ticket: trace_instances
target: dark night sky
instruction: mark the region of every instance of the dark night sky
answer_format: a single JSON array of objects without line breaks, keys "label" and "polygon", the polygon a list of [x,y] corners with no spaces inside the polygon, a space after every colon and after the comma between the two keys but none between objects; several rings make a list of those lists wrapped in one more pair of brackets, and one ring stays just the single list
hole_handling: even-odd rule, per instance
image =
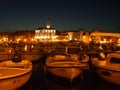
[{"label": "dark night sky", "polygon": [[34,30],[38,28],[39,27],[43,27],[45,26],[47,22],[47,18],[50,17],[51,23],[51,27],[55,28],[55,29],[60,31],[67,30],[74,30],[85,29],[85,31],[91,31],[95,29],[101,29],[102,31],[113,32],[119,32],[120,28],[120,4],[118,1],[120,0],[0,0],[0,32],[4,32],[20,30]]}]

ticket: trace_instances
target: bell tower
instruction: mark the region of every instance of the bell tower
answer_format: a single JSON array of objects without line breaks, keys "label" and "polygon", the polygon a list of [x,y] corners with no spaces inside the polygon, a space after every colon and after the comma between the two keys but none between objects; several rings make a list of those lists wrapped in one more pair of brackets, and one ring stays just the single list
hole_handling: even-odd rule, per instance
[{"label": "bell tower", "polygon": [[50,17],[49,19],[48,17],[47,22],[46,28],[48,28],[49,30],[50,26]]}]

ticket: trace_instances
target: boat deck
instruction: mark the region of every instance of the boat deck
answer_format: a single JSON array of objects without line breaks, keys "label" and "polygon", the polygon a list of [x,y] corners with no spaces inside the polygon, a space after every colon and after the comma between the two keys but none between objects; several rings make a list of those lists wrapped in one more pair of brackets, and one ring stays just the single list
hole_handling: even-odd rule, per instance
[{"label": "boat deck", "polygon": [[26,73],[26,70],[24,69],[20,69],[16,68],[18,69],[14,68],[16,69],[10,68],[0,68],[0,79],[3,79],[8,77],[12,77],[22,74]]}]

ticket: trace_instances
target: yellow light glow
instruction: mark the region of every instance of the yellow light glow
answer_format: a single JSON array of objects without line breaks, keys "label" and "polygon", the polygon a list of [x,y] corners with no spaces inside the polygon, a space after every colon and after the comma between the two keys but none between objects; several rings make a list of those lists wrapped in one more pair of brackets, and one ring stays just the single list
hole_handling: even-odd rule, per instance
[{"label": "yellow light glow", "polygon": [[27,45],[25,45],[24,49],[27,53]]},{"label": "yellow light glow", "polygon": [[32,39],[31,37],[31,41],[34,41],[33,37]]},{"label": "yellow light glow", "polygon": [[24,39],[24,42],[28,41],[26,40],[28,39]]},{"label": "yellow light glow", "polygon": [[17,41],[18,42],[22,39],[18,38]]}]

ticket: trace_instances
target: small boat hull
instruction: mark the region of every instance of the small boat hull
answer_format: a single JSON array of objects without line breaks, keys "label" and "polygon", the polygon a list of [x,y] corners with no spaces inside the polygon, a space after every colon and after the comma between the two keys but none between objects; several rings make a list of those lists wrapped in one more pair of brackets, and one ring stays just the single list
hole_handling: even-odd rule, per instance
[{"label": "small boat hull", "polygon": [[32,62],[36,61],[41,59],[42,56],[38,54],[21,54],[22,61],[23,60],[30,60]]},{"label": "small boat hull", "polygon": [[14,54],[0,54],[0,59],[5,61],[6,60],[12,60],[14,56]]},{"label": "small boat hull", "polygon": [[47,71],[54,75],[64,78],[70,81],[72,81],[75,77],[79,76],[82,72],[83,71],[79,68],[53,68],[47,67]]},{"label": "small boat hull", "polygon": [[99,58],[91,58],[91,60],[93,68],[92,69],[102,78],[108,82],[115,84],[119,86],[120,86],[120,53],[111,53],[106,56],[106,59],[102,60],[97,59]]},{"label": "small boat hull", "polygon": [[97,67],[97,74],[102,78],[108,82],[115,84],[119,86],[120,86],[120,71],[113,71],[100,68]]},{"label": "small boat hull", "polygon": [[[22,86],[30,79],[32,72],[28,72],[28,73],[18,76],[4,79],[0,80],[0,90],[16,90]],[[1,74],[0,76],[2,76]],[[12,71],[11,70],[11,72],[12,72]]]},{"label": "small boat hull", "polygon": [[14,58],[14,53],[15,53],[13,48],[6,46],[0,46],[0,60],[12,60],[13,56]]},{"label": "small boat hull", "polygon": [[27,60],[23,60],[23,61],[16,63],[15,63],[11,61],[6,61],[0,62],[0,90],[16,90],[22,86],[30,79],[32,72],[32,64],[31,62]]},{"label": "small boat hull", "polygon": [[82,75],[83,70],[88,69],[88,63],[82,63],[78,60],[77,55],[72,55],[71,59],[69,56],[59,55],[57,55],[53,57],[49,57],[47,58],[45,66],[46,66],[46,71],[50,72],[52,74],[60,77],[65,78],[72,82],[74,78],[75,78]]}]

